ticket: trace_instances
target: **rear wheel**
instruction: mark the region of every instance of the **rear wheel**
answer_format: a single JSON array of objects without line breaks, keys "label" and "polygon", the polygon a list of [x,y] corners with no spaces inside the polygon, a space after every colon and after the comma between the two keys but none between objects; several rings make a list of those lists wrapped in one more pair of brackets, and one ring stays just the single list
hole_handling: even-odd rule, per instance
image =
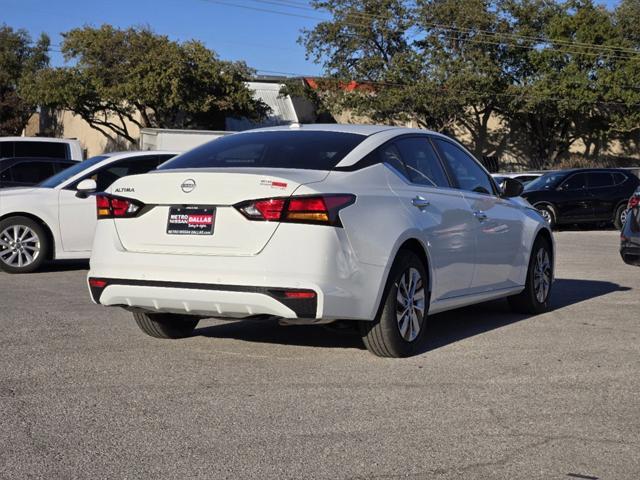
[{"label": "rear wheel", "polygon": [[527,274],[525,289],[519,294],[508,298],[511,307],[515,312],[530,314],[537,314],[542,313],[548,310],[550,306],[549,302],[551,291],[553,275],[553,265],[551,248],[548,241],[542,237],[538,237],[534,243],[531,253]]},{"label": "rear wheel", "polygon": [[627,204],[622,204],[616,209],[613,220],[614,225],[618,230],[622,230],[627,218],[628,213]]},{"label": "rear wheel", "polygon": [[427,276],[424,264],[416,254],[410,251],[400,251],[391,270],[383,295],[382,302],[377,315],[373,321],[363,321],[359,323],[360,329],[364,344],[371,353],[383,357],[405,357],[414,354],[423,342],[429,301]]},{"label": "rear wheel", "polygon": [[154,313],[134,312],[133,315],[138,326],[143,332],[152,337],[166,339],[175,339],[184,338],[190,336],[200,320],[192,316],[175,314]]},{"label": "rear wheel", "polygon": [[0,269],[10,273],[29,273],[38,269],[45,259],[49,248],[48,239],[42,226],[28,217],[17,216],[4,219],[0,223]]}]

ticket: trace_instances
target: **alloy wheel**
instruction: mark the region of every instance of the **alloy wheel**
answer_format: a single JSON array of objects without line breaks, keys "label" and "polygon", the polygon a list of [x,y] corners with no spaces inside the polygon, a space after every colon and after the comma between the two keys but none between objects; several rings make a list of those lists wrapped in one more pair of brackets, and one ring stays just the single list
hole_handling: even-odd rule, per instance
[{"label": "alloy wheel", "polygon": [[31,265],[39,256],[41,247],[40,240],[37,235],[30,227],[23,225],[10,225],[0,233],[0,260],[8,266],[16,268],[22,268]]},{"label": "alloy wheel", "polygon": [[545,248],[540,248],[537,253],[533,272],[534,290],[538,303],[544,303],[548,296],[551,284],[551,264],[549,255]]},{"label": "alloy wheel", "polygon": [[540,209],[542,210],[538,210],[538,211],[543,218],[547,223],[547,224],[551,224],[552,222],[552,216],[550,212],[546,209]]},{"label": "alloy wheel", "polygon": [[426,299],[424,283],[422,276],[416,268],[408,268],[402,275],[397,284],[396,309],[396,316],[397,324],[401,337],[408,342],[415,340],[418,336],[423,326],[426,303]]},{"label": "alloy wheel", "polygon": [[626,221],[628,216],[629,210],[625,208],[621,213],[619,218],[620,224],[621,227],[625,225]]}]

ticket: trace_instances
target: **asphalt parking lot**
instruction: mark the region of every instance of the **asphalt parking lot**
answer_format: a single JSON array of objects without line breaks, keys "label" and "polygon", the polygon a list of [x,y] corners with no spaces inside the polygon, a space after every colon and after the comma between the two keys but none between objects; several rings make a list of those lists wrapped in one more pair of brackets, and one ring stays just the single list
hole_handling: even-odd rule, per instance
[{"label": "asphalt parking lot", "polygon": [[617,254],[619,235],[615,231],[557,232],[558,256],[552,312],[534,318],[509,313],[505,302],[496,302],[431,317],[429,348],[422,355],[405,360],[379,359],[365,351],[358,337],[330,332],[320,327],[280,327],[274,322],[223,323],[215,320],[202,322],[193,339],[162,341],[143,336],[127,312],[91,305],[85,288],[86,263],[49,266],[45,272],[19,276],[0,275],[0,479],[133,478],[246,478],[409,479],[438,478],[535,478],[638,479],[640,473],[640,268],[624,265]]}]

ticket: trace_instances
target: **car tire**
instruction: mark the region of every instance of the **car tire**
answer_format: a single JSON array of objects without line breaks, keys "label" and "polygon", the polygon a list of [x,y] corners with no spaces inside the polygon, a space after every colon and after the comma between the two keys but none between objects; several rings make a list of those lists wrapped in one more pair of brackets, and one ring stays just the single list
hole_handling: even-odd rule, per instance
[{"label": "car tire", "polygon": [[367,349],[376,356],[397,358],[411,356],[420,348],[425,337],[426,323],[429,304],[429,297],[428,278],[424,264],[416,254],[407,250],[401,250],[398,254],[391,269],[376,318],[372,321],[359,321],[360,334]]},{"label": "car tire", "polygon": [[623,229],[626,217],[627,209],[627,204],[620,204],[616,209],[613,219],[613,223],[616,229],[620,231]]},{"label": "car tire", "polygon": [[42,225],[30,218],[22,216],[13,216],[0,221],[0,269],[8,273],[30,273],[38,270],[47,257],[50,246],[49,239]]},{"label": "car tire", "polygon": [[145,333],[151,337],[165,339],[176,339],[185,338],[191,336],[200,319],[187,315],[156,313],[133,312],[133,315],[138,327]]},{"label": "car tire", "polygon": [[545,204],[541,204],[543,205],[538,205],[534,206],[534,207],[546,221],[550,228],[553,228],[556,224],[557,219],[555,211],[552,206]]},{"label": "car tire", "polygon": [[513,311],[518,313],[533,314],[538,314],[546,312],[550,309],[550,300],[553,276],[553,260],[551,247],[548,241],[542,237],[538,237],[534,243],[531,253],[528,267],[525,288],[520,294],[508,297],[508,301]]}]

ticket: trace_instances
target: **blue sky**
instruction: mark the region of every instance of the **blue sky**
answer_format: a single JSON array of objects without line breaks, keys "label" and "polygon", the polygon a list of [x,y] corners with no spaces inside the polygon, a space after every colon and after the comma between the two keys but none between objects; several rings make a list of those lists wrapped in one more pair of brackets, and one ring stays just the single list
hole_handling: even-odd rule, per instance
[{"label": "blue sky", "polygon": [[[296,41],[302,28],[312,28],[316,20],[275,14],[230,6],[234,4],[260,9],[284,11],[321,18],[326,18],[320,13],[292,8],[280,8],[268,3],[247,0],[74,0],[0,0],[0,22],[15,28],[23,28],[29,31],[35,39],[40,32],[49,33],[53,44],[60,44],[59,33],[83,25],[97,26],[108,23],[121,27],[149,25],[155,32],[165,34],[176,40],[198,39],[217,52],[225,60],[244,60],[252,67],[264,73],[278,72],[294,74],[320,74],[321,67],[305,59],[304,50]],[[602,0],[597,2],[613,8],[618,0]],[[53,64],[59,64],[63,61],[58,53],[52,52]],[[305,4],[304,0],[296,0],[284,3]]]}]

